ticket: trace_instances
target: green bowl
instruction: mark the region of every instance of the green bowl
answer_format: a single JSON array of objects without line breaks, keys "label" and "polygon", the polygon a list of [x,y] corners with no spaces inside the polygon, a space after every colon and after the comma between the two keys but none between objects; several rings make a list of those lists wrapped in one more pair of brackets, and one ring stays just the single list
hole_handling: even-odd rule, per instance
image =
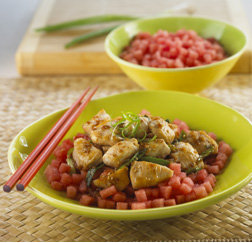
[{"label": "green bowl", "polygon": [[[230,144],[234,151],[231,160],[221,174],[217,176],[217,182],[213,192],[208,196],[202,199],[174,206],[160,208],[140,210],[115,210],[94,208],[80,205],[78,201],[72,200],[67,198],[65,193],[52,190],[43,173],[52,156],[49,159],[33,179],[27,188],[28,191],[43,201],[55,207],[74,213],[87,216],[110,220],[142,220],[163,218],[180,215],[203,209],[220,201],[232,195],[249,183],[252,177],[252,126],[250,122],[239,113],[221,104],[211,100],[190,94],[172,91],[139,91],[119,94],[95,100],[90,102],[84,111],[64,138],[71,138],[78,133],[82,131],[82,124],[88,120],[100,110],[103,108],[113,117],[120,115],[122,111],[131,111],[137,113],[143,109],[147,109],[154,115],[158,115],[165,118],[173,119],[178,118],[187,122],[192,129],[200,129],[208,131],[215,132],[219,138]],[[15,137],[10,146],[8,154],[8,160],[11,169],[13,173],[20,165],[25,156],[30,153],[35,146],[49,130],[52,125],[58,120],[65,110],[65,109],[53,113],[35,122],[23,130]]]},{"label": "green bowl", "polygon": [[[244,51],[248,41],[247,36],[240,30],[232,25],[218,20],[196,17],[169,17],[158,17],[139,19],[122,25],[111,32],[107,37],[105,43],[105,50],[109,57],[118,64],[118,65],[127,76],[144,88],[152,90],[158,90],[162,89],[169,90],[173,90],[196,93],[215,84],[229,72]],[[122,51],[124,47],[128,45],[131,39],[139,32],[149,32],[152,34],[156,32],[160,29],[169,31],[170,32],[175,32],[181,28],[194,30],[201,36],[205,38],[213,37],[221,43],[228,54],[229,57],[221,61],[211,64],[197,67],[185,68],[159,68],[147,67],[131,63],[119,58],[119,55]]]}]

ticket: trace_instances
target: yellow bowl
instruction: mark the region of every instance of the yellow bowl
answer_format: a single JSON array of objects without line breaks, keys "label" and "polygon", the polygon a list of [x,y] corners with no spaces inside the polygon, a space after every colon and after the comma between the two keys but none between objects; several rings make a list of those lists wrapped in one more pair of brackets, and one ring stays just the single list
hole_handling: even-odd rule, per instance
[{"label": "yellow bowl", "polygon": [[[226,75],[231,69],[244,51],[248,41],[247,36],[239,29],[227,23],[218,20],[196,17],[156,17],[154,18],[149,18],[139,19],[125,24],[112,31],[107,37],[105,43],[105,48],[106,52],[119,66],[127,76],[144,88],[154,90],[162,89],[169,90],[174,90],[195,93],[213,85]],[[182,28],[187,29],[191,29],[197,32],[201,36],[205,38],[213,37],[219,41],[229,56],[229,57],[221,61],[207,65],[197,67],[183,68],[159,68],[147,67],[131,63],[119,58],[119,55],[123,49],[138,32],[148,32],[153,34],[160,29],[175,32]]]}]

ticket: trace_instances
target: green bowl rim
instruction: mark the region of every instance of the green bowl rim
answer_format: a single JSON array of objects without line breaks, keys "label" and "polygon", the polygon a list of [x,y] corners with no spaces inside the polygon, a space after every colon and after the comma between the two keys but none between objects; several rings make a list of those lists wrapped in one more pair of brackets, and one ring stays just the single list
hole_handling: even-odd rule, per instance
[{"label": "green bowl rim", "polygon": [[[181,207],[181,213],[176,213],[176,216],[193,212],[207,207],[213,205],[230,196],[234,194],[248,184],[252,178],[252,170],[249,175],[239,182],[233,186],[226,189],[218,193],[219,194],[210,195],[204,198],[182,204],[180,204],[170,207],[164,207],[147,209],[135,210],[124,210],[108,209],[104,209],[93,207],[89,207],[81,205],[74,205],[75,209],[71,208],[73,204],[56,199],[41,192],[32,186],[28,185],[26,189],[31,193],[45,202],[56,207],[70,212],[84,215],[88,217],[101,218],[106,219],[109,215],[111,220],[120,220],[119,216],[125,216],[124,220],[139,220],[152,219],[172,217],[166,215],[165,213],[163,217],[151,217],[156,213],[163,213],[168,210],[169,211],[175,209],[179,210]],[[167,93],[172,93],[186,96],[190,96],[194,99],[202,99],[208,102],[218,105],[222,106],[226,109],[230,110],[243,119],[245,119],[252,127],[252,122],[245,116],[233,109],[228,106],[217,101],[212,100],[208,98],[179,91],[169,91],[163,90],[147,91],[144,90],[140,91],[133,91],[125,92],[104,97],[97,99],[100,100],[105,99],[109,97],[114,97],[127,94],[138,93],[160,93],[158,92]],[[12,152],[11,148],[15,146],[14,145],[19,136],[27,129],[39,121],[57,113],[62,112],[68,108],[67,106],[66,108],[60,109],[40,118],[24,128],[15,136],[10,145],[8,151],[8,164],[13,174],[16,170],[11,162],[12,160],[11,154]],[[190,212],[183,213],[185,209],[190,210]],[[214,203],[210,200],[215,198],[216,199]],[[144,216],[141,218],[137,219],[137,216]],[[130,219],[131,214],[135,219]],[[195,206],[198,205],[198,210]],[[195,208],[191,211],[190,208]],[[101,213],[103,215],[98,215]],[[147,216],[144,214],[147,213]],[[203,207],[200,205],[204,205]]]},{"label": "green bowl rim", "polygon": [[[115,61],[127,66],[141,70],[147,71],[166,72],[190,71],[195,70],[204,69],[220,65],[228,62],[235,58],[240,56],[244,51],[248,44],[249,38],[247,34],[239,28],[236,26],[231,24],[227,21],[219,20],[214,18],[210,18],[201,16],[190,16],[184,15],[178,16],[156,15],[158,16],[144,17],[124,23],[113,30],[106,36],[104,47],[105,47],[105,51],[109,57],[110,56]],[[241,32],[245,38],[245,43],[243,47],[236,53],[220,61],[210,64],[200,66],[196,67],[178,68],[160,68],[148,67],[132,63],[124,60],[118,57],[117,55],[113,54],[109,47],[109,41],[111,37],[114,33],[115,32],[122,28],[126,27],[128,25],[148,20],[159,19],[166,19],[168,18],[172,18],[177,19],[181,18],[186,19],[209,20],[210,21],[219,23],[227,25]]]}]

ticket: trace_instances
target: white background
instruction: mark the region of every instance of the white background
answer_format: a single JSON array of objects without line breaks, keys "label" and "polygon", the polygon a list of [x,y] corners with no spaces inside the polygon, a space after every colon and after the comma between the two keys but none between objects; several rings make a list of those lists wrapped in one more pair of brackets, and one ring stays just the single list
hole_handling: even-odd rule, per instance
[{"label": "white background", "polygon": [[[38,0],[0,0],[0,77],[14,77],[18,76],[15,65],[15,53],[22,38],[25,33],[27,28],[38,5],[40,1]],[[250,23],[251,31],[252,33],[252,0],[242,0],[242,3],[247,16]]]}]

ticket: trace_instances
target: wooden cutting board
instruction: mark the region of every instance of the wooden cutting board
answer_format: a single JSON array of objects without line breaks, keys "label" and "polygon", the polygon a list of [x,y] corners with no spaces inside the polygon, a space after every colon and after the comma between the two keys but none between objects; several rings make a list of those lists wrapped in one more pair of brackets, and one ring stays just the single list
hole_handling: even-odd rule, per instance
[{"label": "wooden cutting board", "polygon": [[[249,25],[244,12],[240,1],[236,0],[196,0],[192,1],[186,0],[181,1],[175,0],[119,0],[84,0],[42,0],[18,49],[16,55],[16,63],[18,71],[22,75],[72,74],[117,73],[121,72],[114,62],[104,53],[104,41],[105,37],[100,37],[94,40],[89,41],[76,47],[65,50],[63,45],[68,42],[74,37],[82,34],[95,28],[99,28],[99,25],[76,28],[72,30],[63,31],[47,34],[39,33],[35,33],[33,29],[43,26],[90,16],[105,14],[122,14],[136,16],[148,16],[168,12],[172,15],[182,14],[186,14],[206,16],[228,21],[236,25],[247,33],[249,33]],[[252,46],[251,42],[246,51],[232,71],[238,73],[251,73],[252,67],[251,63],[252,57]]]}]

